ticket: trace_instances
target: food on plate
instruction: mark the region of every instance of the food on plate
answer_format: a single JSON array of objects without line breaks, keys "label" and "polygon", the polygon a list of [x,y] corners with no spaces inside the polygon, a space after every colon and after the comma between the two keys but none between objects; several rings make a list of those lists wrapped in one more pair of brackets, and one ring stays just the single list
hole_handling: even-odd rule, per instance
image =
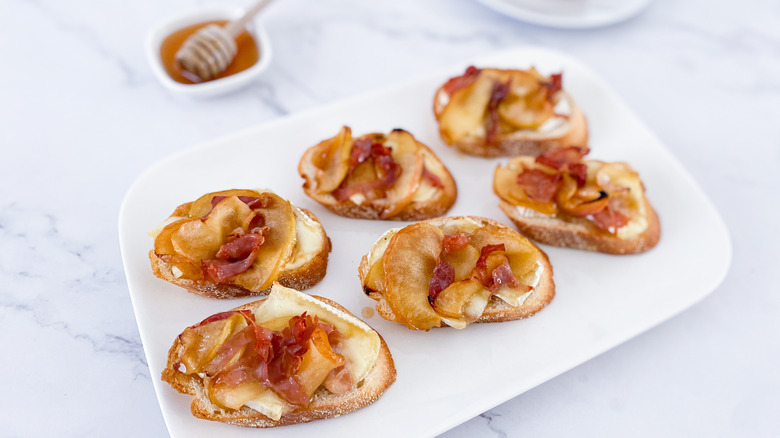
[{"label": "food on plate", "polygon": [[150,233],[154,239],[154,248],[149,254],[154,275],[197,294],[214,298],[229,298],[266,294],[274,281],[299,290],[310,288],[325,276],[331,246],[330,241],[317,217],[310,211],[296,207],[273,192],[257,190],[227,190],[205,194],[195,201],[180,205],[157,229]]},{"label": "food on plate", "polygon": [[439,124],[440,135],[443,141],[468,154],[486,157],[525,155],[534,155],[572,145],[588,144],[588,129],[585,117],[572,98],[562,89],[562,73],[543,76],[534,67],[527,70],[505,70],[490,68],[479,69],[471,65],[464,74],[450,79],[436,91],[434,98],[434,112]]},{"label": "food on plate", "polygon": [[376,311],[385,319],[398,322],[416,330],[427,330],[445,325],[460,329],[473,322],[499,322],[529,317],[547,305],[555,295],[552,267],[545,253],[517,232],[497,222],[484,218],[463,216],[431,219],[388,231],[373,245],[369,253],[363,257],[359,269],[359,276],[365,292],[377,302]]},{"label": "food on plate", "polygon": [[616,254],[629,254],[647,251],[656,245],[660,237],[660,226],[658,216],[646,197],[643,184],[638,175],[628,164],[620,162],[611,163],[583,159],[590,149],[577,147],[568,147],[543,154],[537,157],[522,156],[511,159],[506,165],[497,167],[494,176],[494,191],[501,199],[499,206],[509,217],[523,234],[542,243],[558,246]]},{"label": "food on plate", "polygon": [[167,364],[161,378],[179,392],[192,395],[191,412],[195,417],[247,427],[272,427],[312,421],[346,414],[375,402],[394,381],[396,374],[393,360],[386,344],[378,333],[338,304],[325,298],[312,296],[275,284],[267,298],[214,315],[184,330],[176,339],[168,354]]},{"label": "food on plate", "polygon": [[371,219],[416,220],[439,216],[445,213],[455,202],[457,195],[456,185],[450,173],[430,148],[418,141],[407,131],[395,129],[388,134],[372,133],[353,138],[350,128],[345,126],[335,137],[323,141],[305,152],[299,164],[299,173],[305,180],[303,187],[306,194],[338,215],[354,218]]}]

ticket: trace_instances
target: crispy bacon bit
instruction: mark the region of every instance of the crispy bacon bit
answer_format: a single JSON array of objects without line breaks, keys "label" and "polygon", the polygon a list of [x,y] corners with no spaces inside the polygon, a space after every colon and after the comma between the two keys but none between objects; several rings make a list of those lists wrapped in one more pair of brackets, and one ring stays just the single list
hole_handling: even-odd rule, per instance
[{"label": "crispy bacon bit", "polygon": [[354,384],[352,375],[344,364],[341,366],[330,371],[330,372],[323,383],[326,389],[335,394],[344,394],[353,388]]},{"label": "crispy bacon bit", "polygon": [[[332,196],[340,201],[345,201],[355,194],[360,193],[364,194],[376,191],[383,193],[395,184],[402,172],[402,167],[393,160],[391,153],[391,149],[379,143],[372,143],[370,149],[369,156],[362,161],[372,159],[376,168],[378,169],[379,177],[377,180],[366,183],[351,185],[347,185],[348,179],[347,177],[338,188],[332,192]],[[362,152],[357,156],[363,156]]]},{"label": "crispy bacon bit", "polygon": [[488,116],[485,122],[486,132],[486,142],[489,144],[493,142],[495,136],[498,132],[499,124],[498,106],[503,99],[509,94],[510,88],[510,80],[504,83],[498,82],[494,83],[488,107]]},{"label": "crispy bacon bit", "polygon": [[286,399],[289,403],[301,405],[308,403],[309,397],[295,378],[303,360],[303,356],[308,350],[310,340],[314,331],[319,325],[317,316],[312,319],[305,311],[302,315],[292,317],[289,321],[288,327],[281,332],[275,332],[272,340],[273,358],[268,365],[268,379],[272,388]]},{"label": "crispy bacon bit", "polygon": [[264,233],[248,233],[222,245],[219,249],[214,259],[203,260],[202,265],[207,277],[218,283],[243,272],[249,269],[256,258],[260,247],[264,241]]},{"label": "crispy bacon bit", "polygon": [[372,148],[374,143],[373,139],[367,137],[361,138],[354,141],[351,151],[349,166],[350,170],[354,169],[359,164],[364,162],[371,156]]},{"label": "crispy bacon bit", "polygon": [[553,150],[545,153],[537,157],[535,161],[538,163],[551,167],[557,170],[561,170],[567,163],[569,165],[577,163],[581,163],[583,157],[590,152],[589,148],[572,146],[564,148]]},{"label": "crispy bacon bit", "polygon": [[428,300],[431,306],[433,306],[435,300],[439,293],[453,283],[455,274],[453,266],[446,262],[440,261],[436,267],[434,268],[433,275],[429,283],[429,289]]},{"label": "crispy bacon bit", "polygon": [[495,268],[491,274],[492,282],[488,289],[492,292],[497,292],[502,286],[516,287],[519,285],[519,281],[514,275],[507,259],[502,264]]},{"label": "crispy bacon bit", "polygon": [[568,166],[568,172],[571,177],[577,182],[577,187],[581,188],[585,186],[587,179],[587,165],[583,163],[569,163]]},{"label": "crispy bacon bit", "polygon": [[444,237],[443,241],[442,254],[452,253],[462,249],[468,245],[469,241],[469,234],[462,232],[456,235],[448,235]]},{"label": "crispy bacon bit", "polygon": [[558,73],[556,74],[550,74],[550,82],[545,82],[544,85],[548,91],[548,100],[552,101],[555,94],[562,90],[562,73]]},{"label": "crispy bacon bit", "polygon": [[626,225],[629,221],[629,217],[628,217],[613,209],[608,204],[607,207],[600,211],[592,215],[593,221],[599,228],[606,230],[614,229],[614,231]]},{"label": "crispy bacon bit", "polygon": [[499,251],[505,251],[505,246],[502,242],[502,244],[487,245],[482,248],[480,256],[476,263],[475,267],[472,271],[472,277],[476,278],[484,286],[489,288],[492,283],[492,278],[491,273],[487,272],[487,258],[492,252]]},{"label": "crispy bacon bit", "polygon": [[438,176],[433,173],[429,171],[427,167],[423,167],[422,178],[427,179],[432,186],[439,188],[445,188],[441,180]]},{"label": "crispy bacon bit", "polygon": [[503,262],[488,273],[487,259],[490,254],[497,251],[506,252],[505,245],[503,244],[487,245],[481,249],[481,254],[472,273],[472,277],[476,278],[484,287],[494,293],[504,286],[515,287],[519,285],[519,281],[514,275],[509,264],[509,260],[503,255]]},{"label": "crispy bacon bit", "polygon": [[442,86],[442,90],[451,96],[457,91],[471,84],[477,77],[480,71],[481,70],[473,66],[469,66],[463,75],[451,78]]},{"label": "crispy bacon bit", "polygon": [[541,202],[551,202],[553,199],[562,182],[562,178],[560,173],[550,174],[537,169],[527,169],[518,175],[517,180],[518,184],[522,186],[529,198]]},{"label": "crispy bacon bit", "polygon": [[265,216],[258,211],[253,211],[254,215],[249,223],[248,230],[254,233],[260,232],[260,228],[264,226],[266,222]]},{"label": "crispy bacon bit", "polygon": [[[210,376],[218,374],[220,370],[246,346],[256,341],[255,333],[252,326],[247,326],[220,346],[216,356],[208,364],[204,369],[205,373]],[[229,376],[233,379],[239,376]]]}]

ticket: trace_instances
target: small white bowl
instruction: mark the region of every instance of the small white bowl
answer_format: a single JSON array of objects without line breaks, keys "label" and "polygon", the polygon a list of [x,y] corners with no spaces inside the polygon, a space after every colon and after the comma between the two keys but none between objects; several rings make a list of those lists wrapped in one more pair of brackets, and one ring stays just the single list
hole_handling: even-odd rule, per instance
[{"label": "small white bowl", "polygon": [[254,39],[257,45],[260,55],[257,63],[245,70],[223,78],[196,84],[185,84],[174,81],[164,69],[160,53],[161,46],[164,39],[174,32],[188,26],[199,23],[216,20],[231,20],[239,18],[243,14],[243,10],[231,8],[215,7],[181,14],[158,25],[147,33],[147,56],[153,71],[162,84],[168,89],[178,94],[194,97],[211,97],[232,92],[247,85],[261,74],[268,66],[271,60],[272,52],[268,36],[263,26],[253,20],[248,23],[246,29]]}]

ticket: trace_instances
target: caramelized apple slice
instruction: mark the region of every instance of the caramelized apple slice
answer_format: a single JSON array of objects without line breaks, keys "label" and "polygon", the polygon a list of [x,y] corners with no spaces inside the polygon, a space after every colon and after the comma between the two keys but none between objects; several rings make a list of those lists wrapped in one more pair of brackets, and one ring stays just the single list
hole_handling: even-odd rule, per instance
[{"label": "caramelized apple slice", "polygon": [[303,356],[302,361],[296,379],[306,394],[311,397],[319,386],[324,382],[330,371],[344,364],[344,358],[336,354],[332,349],[328,341],[327,334],[320,328],[315,329],[309,342],[309,347],[307,351]]},{"label": "caramelized apple slice", "polygon": [[171,235],[171,243],[175,252],[189,258],[198,263],[204,260],[213,258],[221,245],[225,243],[228,236],[235,229],[243,226],[249,216],[253,214],[249,207],[235,196],[229,196],[217,204],[205,220],[191,219],[181,224]]},{"label": "caramelized apple slice", "polygon": [[260,192],[254,190],[238,189],[230,189],[232,190],[227,190],[209,193],[202,196],[192,203],[191,204],[187,215],[191,218],[202,218],[208,214],[212,209],[212,199],[217,196],[229,197],[230,196],[236,196],[259,197]]},{"label": "caramelized apple slice", "polygon": [[401,167],[402,171],[400,176],[393,186],[386,191],[386,196],[383,202],[387,207],[381,214],[385,217],[391,217],[405,208],[410,202],[421,181],[424,164],[424,157],[420,146],[409,132],[400,129],[396,129],[387,135],[384,145],[392,150],[391,155],[394,161]]},{"label": "caramelized apple slice", "polygon": [[495,170],[494,175],[493,190],[503,200],[513,205],[532,209],[545,214],[554,214],[558,211],[554,202],[543,202],[536,200],[530,199],[523,187],[517,183],[518,175],[526,169],[521,162],[513,160],[512,162],[508,163],[507,167],[499,166]]},{"label": "caramelized apple slice", "polygon": [[611,194],[629,191],[632,198],[636,200],[638,204],[641,204],[644,191],[642,183],[637,172],[625,163],[619,162],[613,163],[606,163],[600,166],[595,174],[596,184]]},{"label": "caramelized apple slice", "polygon": [[605,208],[610,200],[609,195],[604,190],[599,190],[591,185],[587,185],[579,190],[576,180],[567,173],[563,172],[563,183],[556,195],[557,206],[564,212],[573,216],[580,217],[585,217],[597,213]]},{"label": "caramelized apple slice", "polygon": [[[531,270],[535,268],[538,257],[538,250],[524,237],[508,228],[499,227],[489,224],[483,228],[475,232],[470,238],[470,243],[477,248],[483,248],[484,246],[503,243],[505,247],[504,253],[508,259],[511,270],[513,274],[516,278],[521,279]],[[526,285],[520,285],[521,288]]]},{"label": "caramelized apple slice", "polygon": [[173,234],[183,223],[187,222],[187,219],[180,219],[165,226],[156,237],[154,243],[154,251],[158,256],[163,255],[175,255],[176,252],[171,240]]},{"label": "caramelized apple slice", "polygon": [[265,239],[259,250],[256,260],[248,270],[230,278],[231,282],[253,291],[260,291],[270,287],[292,255],[296,241],[296,225],[294,213],[291,204],[277,195],[266,191],[260,197],[267,197],[263,203],[264,207],[256,210],[264,216],[265,226],[269,227],[269,231],[264,235]]},{"label": "caramelized apple slice", "polygon": [[233,334],[244,328],[247,324],[243,316],[239,313],[235,313],[227,318],[187,329],[180,335],[180,340],[185,349],[181,355],[179,360],[185,367],[184,374],[189,374],[201,372],[206,364],[208,364],[216,355],[221,345]]},{"label": "caramelized apple slice", "polygon": [[220,407],[238,410],[249,401],[257,399],[264,393],[269,390],[258,380],[248,380],[240,383],[234,386],[229,386],[224,384],[220,384],[216,379],[208,379],[206,385],[210,401]]},{"label": "caramelized apple slice", "polygon": [[459,250],[445,254],[442,258],[442,260],[450,264],[454,269],[454,282],[459,282],[469,277],[473,268],[480,257],[480,251],[472,245],[466,245],[465,247]]},{"label": "caramelized apple slice", "polygon": [[440,325],[441,317],[433,310],[428,301],[428,288],[441,248],[444,235],[438,228],[425,222],[421,222],[405,227],[395,234],[388,245],[383,261],[386,288],[384,294],[388,304],[400,322],[413,329],[426,330]]},{"label": "caramelized apple slice", "polygon": [[[465,280],[455,282],[440,292],[437,296],[434,302],[434,308],[437,313],[447,318],[460,319],[464,319],[466,310],[473,297],[485,290],[478,280],[474,278],[470,278]],[[465,322],[473,322],[475,319]]]},{"label": "caramelized apple slice", "polygon": [[384,282],[384,277],[383,264],[381,260],[372,265],[364,281],[363,288],[364,286],[364,291],[368,292],[379,291],[385,289]]},{"label": "caramelized apple slice", "polygon": [[319,194],[329,193],[337,189],[348,173],[349,167],[349,163],[353,142],[350,128],[344,125],[341,130],[335,137],[325,140],[316,146],[313,155],[313,162],[317,169],[316,173],[317,185],[316,189]]},{"label": "caramelized apple slice", "polygon": [[537,87],[534,91],[522,96],[511,94],[498,105],[498,113],[502,120],[511,125],[517,129],[536,129],[554,115],[553,105],[547,100],[547,92],[545,88],[541,87]]},{"label": "caramelized apple slice", "polygon": [[439,118],[441,138],[447,143],[451,144],[459,141],[473,133],[482,127],[487,109],[496,79],[484,69],[471,84],[455,92],[450,98],[449,102],[442,111]]}]

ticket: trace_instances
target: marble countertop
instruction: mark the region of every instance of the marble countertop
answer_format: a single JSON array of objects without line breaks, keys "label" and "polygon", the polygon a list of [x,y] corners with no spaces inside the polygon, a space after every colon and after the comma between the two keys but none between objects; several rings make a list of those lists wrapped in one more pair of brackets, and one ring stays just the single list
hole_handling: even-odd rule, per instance
[{"label": "marble countertop", "polygon": [[0,333],[4,400],[0,404],[1,436],[167,436],[153,387],[130,302],[118,246],[117,219],[122,196],[135,179],[160,158],[253,125],[408,80],[483,53],[524,44],[552,47],[582,60],[613,87],[693,175],[721,213],[732,234],[733,264],[723,284],[702,302],[660,326],[443,434],[447,437],[496,436],[780,436],[780,325],[778,199],[780,180],[780,3],[769,0],[747,0],[743,2],[655,0],[642,15],[615,26],[585,31],[547,29],[504,17],[471,0],[394,1],[390,2],[284,0],[273,4],[264,19],[276,53],[267,74],[241,92],[210,101],[186,101],[170,95],[154,78],[144,55],[144,33],[162,18],[206,3],[196,0],[116,2],[6,0],[0,4],[0,53],[5,61],[0,74]]}]

